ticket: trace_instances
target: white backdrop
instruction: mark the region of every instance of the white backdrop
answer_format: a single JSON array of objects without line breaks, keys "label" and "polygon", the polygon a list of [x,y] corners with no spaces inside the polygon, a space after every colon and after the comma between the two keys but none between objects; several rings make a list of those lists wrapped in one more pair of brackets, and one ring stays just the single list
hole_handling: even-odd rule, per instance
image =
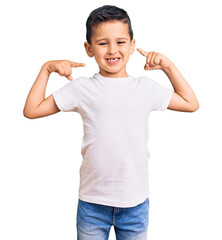
[{"label": "white backdrop", "polygon": [[[156,51],[162,53],[174,62],[195,92],[200,104],[198,111],[189,113],[167,110],[163,112],[153,112],[150,117],[149,126],[150,131],[148,145],[151,156],[149,161],[150,181],[150,209],[148,233],[148,240],[168,239],[173,240],[222,239],[222,197],[221,186],[222,180],[221,125],[222,121],[221,106],[221,56],[222,52],[221,15],[220,1],[189,0],[129,1],[104,1],[42,0],[34,1],[22,0],[18,1],[14,0],[0,3],[1,42],[0,47],[1,110],[0,193],[0,239],[5,240],[24,239],[22,240],[76,239],[76,220],[79,180],[79,169],[82,161],[81,150],[83,126],[80,114],[62,112],[46,117],[31,120],[23,117],[23,108],[28,94],[43,64],[50,60],[65,59],[86,63],[86,67],[73,69],[73,77],[90,76],[99,71],[95,60],[87,56],[84,45],[86,31],[85,24],[88,16],[92,10],[106,4],[115,5],[125,9],[131,18],[136,46],[147,51]],[[145,59],[136,50],[128,63],[128,74],[135,76],[145,75],[167,87],[173,88],[166,75],[159,70],[147,71],[143,70]],[[70,81],[54,73],[50,77],[46,92],[46,97]],[[114,240],[115,236],[112,226],[109,239]]]}]

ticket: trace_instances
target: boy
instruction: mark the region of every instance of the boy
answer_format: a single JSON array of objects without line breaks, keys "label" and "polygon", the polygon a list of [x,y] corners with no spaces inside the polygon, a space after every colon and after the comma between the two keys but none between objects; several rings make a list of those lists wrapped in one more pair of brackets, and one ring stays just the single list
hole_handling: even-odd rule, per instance
[{"label": "boy", "polygon": [[[146,239],[148,224],[149,193],[148,184],[148,165],[149,153],[146,145],[148,137],[148,118],[151,111],[168,109],[187,112],[193,112],[198,109],[199,103],[193,91],[174,64],[165,56],[156,52],[147,52],[137,47],[137,51],[146,58],[145,70],[159,69],[164,71],[173,85],[174,91],[171,90],[144,76],[136,78],[127,74],[126,65],[135,48],[135,41],[129,16],[126,11],[114,6],[107,5],[93,10],[87,20],[87,42],[84,43],[85,49],[89,57],[94,57],[99,67],[99,73],[95,73],[92,78],[82,77],[73,80],[71,67],[84,67],[86,64],[63,60],[48,61],[43,65],[39,74],[28,95],[24,109],[24,116],[33,119],[53,114],[59,112],[77,111],[81,116],[84,124],[84,135],[81,152],[83,160],[80,170],[80,178],[79,197],[77,213],[77,231],[78,239],[83,240],[93,239],[97,240],[108,239],[110,229],[113,224],[117,240],[138,239],[136,240]],[[45,99],[45,91],[50,72],[56,72],[60,75],[66,77],[71,81]]]}]

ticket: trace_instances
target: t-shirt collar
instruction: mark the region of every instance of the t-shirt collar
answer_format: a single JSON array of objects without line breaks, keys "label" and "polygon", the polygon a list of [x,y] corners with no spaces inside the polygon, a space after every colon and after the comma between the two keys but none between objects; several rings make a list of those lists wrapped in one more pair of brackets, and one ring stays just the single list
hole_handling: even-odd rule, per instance
[{"label": "t-shirt collar", "polygon": [[130,75],[128,77],[118,78],[113,78],[105,77],[99,73],[95,73],[93,77],[96,79],[103,80],[114,80],[112,81],[119,80],[124,80],[131,79],[134,77]]}]

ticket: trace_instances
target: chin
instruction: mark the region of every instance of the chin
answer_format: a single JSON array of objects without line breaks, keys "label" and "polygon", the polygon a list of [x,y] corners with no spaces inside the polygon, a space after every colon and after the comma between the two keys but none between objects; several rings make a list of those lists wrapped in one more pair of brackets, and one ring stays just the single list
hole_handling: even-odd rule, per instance
[{"label": "chin", "polygon": [[111,68],[103,67],[101,68],[100,66],[100,70],[110,73],[116,73],[120,71],[122,70],[119,68],[113,68],[115,67]]},{"label": "chin", "polygon": [[103,69],[103,71],[104,71],[111,74],[117,74],[121,71],[119,70],[107,70]]}]

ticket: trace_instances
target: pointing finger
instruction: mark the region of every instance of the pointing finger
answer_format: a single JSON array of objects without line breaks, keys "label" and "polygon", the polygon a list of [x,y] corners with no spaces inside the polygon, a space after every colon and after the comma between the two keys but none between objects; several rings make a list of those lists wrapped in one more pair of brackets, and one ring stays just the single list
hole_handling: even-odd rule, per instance
[{"label": "pointing finger", "polygon": [[82,63],[78,63],[70,61],[69,60],[71,67],[83,67],[87,64]]},{"label": "pointing finger", "polygon": [[137,48],[137,51],[141,53],[143,56],[147,57],[148,56],[148,52],[145,51],[139,48]]}]

